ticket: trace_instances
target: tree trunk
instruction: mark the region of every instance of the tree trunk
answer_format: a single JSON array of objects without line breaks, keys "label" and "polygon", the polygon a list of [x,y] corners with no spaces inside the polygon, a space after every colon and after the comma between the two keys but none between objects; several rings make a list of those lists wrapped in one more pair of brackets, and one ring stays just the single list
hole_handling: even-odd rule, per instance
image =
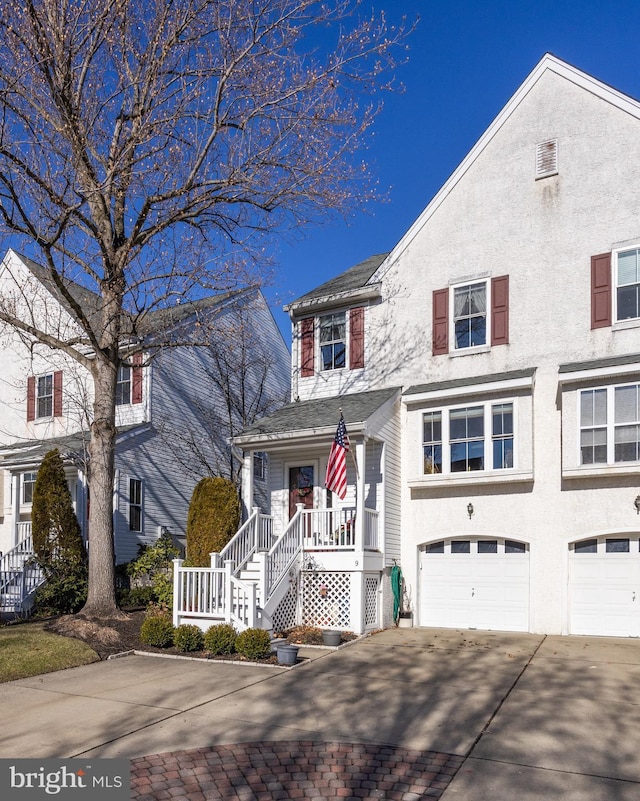
[{"label": "tree trunk", "polygon": [[89,446],[89,486],[90,494],[88,551],[89,557],[89,588],[87,601],[80,613],[91,617],[108,618],[120,615],[115,596],[114,540],[113,523],[113,490],[116,428],[115,423],[115,390],[117,371],[113,364],[99,357],[95,360],[93,372],[95,397],[94,402],[94,417],[91,427],[91,436]]}]

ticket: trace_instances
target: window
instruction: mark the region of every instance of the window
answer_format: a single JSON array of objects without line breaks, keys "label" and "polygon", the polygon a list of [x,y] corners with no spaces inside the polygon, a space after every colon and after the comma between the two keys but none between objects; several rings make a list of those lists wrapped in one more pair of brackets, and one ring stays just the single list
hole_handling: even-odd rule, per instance
[{"label": "window", "polygon": [[53,374],[49,374],[41,376],[36,379],[36,418],[51,417],[53,414]]},{"label": "window", "polygon": [[263,452],[255,452],[253,455],[253,470],[254,478],[264,480],[266,477],[266,454]]},{"label": "window", "polygon": [[486,280],[478,283],[468,284],[454,288],[453,297],[454,306],[453,315],[455,349],[459,349],[485,345],[487,341],[487,285]]},{"label": "window", "polygon": [[118,369],[115,400],[116,406],[130,404],[131,400],[131,367],[127,365],[121,365]]},{"label": "window", "polygon": [[600,464],[610,464],[640,461],[640,384],[632,384],[580,391],[580,461],[581,465]]},{"label": "window", "polygon": [[346,364],[346,322],[345,311],[321,316],[319,322],[321,366],[321,370],[331,370],[344,368]]},{"label": "window", "polygon": [[449,419],[450,447],[450,462],[451,472],[465,472],[484,469],[484,413],[483,406],[454,410],[450,412]]},{"label": "window", "polygon": [[616,320],[619,321],[640,318],[640,249],[633,249],[617,253],[616,260],[615,284],[616,288]]},{"label": "window", "polygon": [[514,451],[514,402],[501,402],[431,411],[423,413],[423,471],[424,475],[438,473],[456,473],[515,468]]},{"label": "window", "polygon": [[129,531],[142,532],[142,481],[134,478],[129,478]]},{"label": "window", "polygon": [[33,500],[33,492],[37,475],[35,472],[29,472],[22,475],[22,504],[31,504]]}]

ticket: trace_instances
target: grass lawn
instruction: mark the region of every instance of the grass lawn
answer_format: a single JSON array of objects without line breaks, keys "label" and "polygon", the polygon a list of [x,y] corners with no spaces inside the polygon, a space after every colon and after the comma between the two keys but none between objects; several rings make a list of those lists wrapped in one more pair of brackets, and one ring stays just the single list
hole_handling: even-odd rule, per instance
[{"label": "grass lawn", "polygon": [[29,622],[0,627],[0,682],[4,682],[91,663],[100,659],[90,647],[78,640],[44,631],[42,622]]}]

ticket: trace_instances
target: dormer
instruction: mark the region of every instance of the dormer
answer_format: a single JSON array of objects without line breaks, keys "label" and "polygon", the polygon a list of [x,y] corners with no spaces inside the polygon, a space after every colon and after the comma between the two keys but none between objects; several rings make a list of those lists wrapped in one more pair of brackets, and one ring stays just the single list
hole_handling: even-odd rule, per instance
[{"label": "dormer", "polygon": [[385,253],[367,259],[285,307],[291,317],[293,329],[292,366],[292,390],[294,399],[342,394],[346,391],[361,391],[367,388],[365,374],[367,359],[367,318],[369,305],[381,298],[381,283],[371,280],[386,257]]}]

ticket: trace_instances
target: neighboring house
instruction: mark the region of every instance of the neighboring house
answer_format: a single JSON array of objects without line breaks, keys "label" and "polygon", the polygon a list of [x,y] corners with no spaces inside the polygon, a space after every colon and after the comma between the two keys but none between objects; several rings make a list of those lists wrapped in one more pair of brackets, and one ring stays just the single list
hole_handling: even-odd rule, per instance
[{"label": "neighboring house", "polygon": [[[188,507],[194,486],[201,477],[210,474],[234,476],[230,436],[257,415],[279,408],[289,393],[289,353],[261,291],[252,287],[149,313],[142,328],[148,348],[133,355],[132,363],[119,368],[116,403],[117,434],[114,493],[114,540],[116,564],[135,559],[140,545],[154,541],[167,529],[177,542],[184,543]],[[45,452],[57,446],[63,457],[74,504],[83,534],[90,547],[91,533],[87,526],[88,493],[87,474],[87,451],[92,403],[91,385],[83,368],[65,354],[39,345],[32,346],[19,335],[5,328],[0,335],[0,548],[5,554],[29,537],[32,493],[37,471]],[[30,307],[57,333],[73,330],[64,306],[43,267],[10,250],[0,267],[0,291],[6,300],[18,287]],[[171,348],[155,348],[170,328],[193,341],[203,327],[214,327],[217,335],[211,347],[194,345]],[[267,506],[270,499],[264,490],[268,469],[266,455],[256,455],[262,469],[253,490]],[[97,297],[75,284],[72,289],[88,311],[96,307]]]},{"label": "neighboring house", "polygon": [[[276,535],[289,529],[298,504],[303,504],[299,566],[298,621],[362,630],[391,622],[390,568],[400,564],[416,625],[557,633],[640,636],[640,103],[549,54],[545,56],[391,253],[370,258],[287,306],[294,325],[292,403],[245,430],[235,441],[246,451],[245,490],[250,493],[252,452],[270,454],[271,523]],[[359,470],[348,459],[348,492],[343,502],[324,488],[324,473],[341,409]]]}]

